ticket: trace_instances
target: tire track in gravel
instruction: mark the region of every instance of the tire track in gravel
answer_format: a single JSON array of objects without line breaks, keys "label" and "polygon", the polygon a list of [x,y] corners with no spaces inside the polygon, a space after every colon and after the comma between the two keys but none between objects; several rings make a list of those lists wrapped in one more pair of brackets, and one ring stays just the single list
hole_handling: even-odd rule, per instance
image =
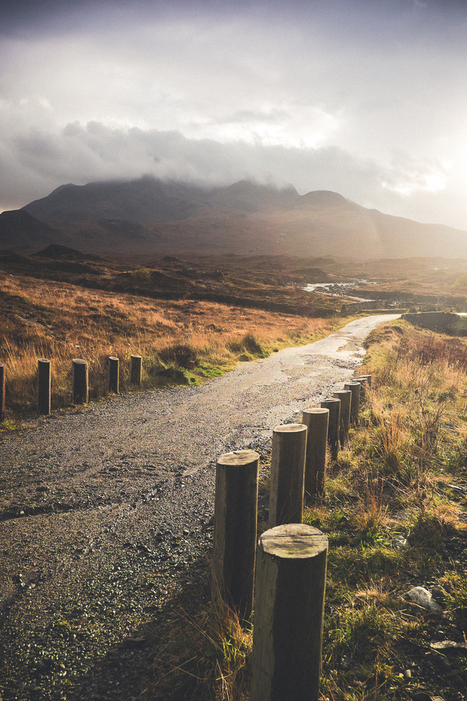
[{"label": "tire track in gravel", "polygon": [[236,370],[203,386],[123,395],[64,416],[38,419],[36,428],[0,440],[0,701],[44,699],[111,699],[124,701],[139,698],[139,679],[147,671],[149,650],[137,635],[144,621],[155,627],[166,618],[170,596],[184,590],[206,591],[207,560],[211,549],[215,462],[222,452],[250,447],[267,456],[274,425],[299,420],[303,408],[319,403],[352,377],[363,356],[362,341],[375,325],[397,316],[363,318],[318,343],[282,351],[264,360],[241,364]]}]

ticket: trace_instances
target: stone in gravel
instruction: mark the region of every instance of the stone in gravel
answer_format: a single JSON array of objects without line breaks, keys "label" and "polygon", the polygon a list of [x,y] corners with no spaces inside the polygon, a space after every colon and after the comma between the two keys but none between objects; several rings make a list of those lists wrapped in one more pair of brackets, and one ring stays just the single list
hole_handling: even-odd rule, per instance
[{"label": "stone in gravel", "polygon": [[140,648],[146,645],[148,643],[147,642],[146,638],[140,637],[129,637],[123,640],[123,645],[128,648]]}]

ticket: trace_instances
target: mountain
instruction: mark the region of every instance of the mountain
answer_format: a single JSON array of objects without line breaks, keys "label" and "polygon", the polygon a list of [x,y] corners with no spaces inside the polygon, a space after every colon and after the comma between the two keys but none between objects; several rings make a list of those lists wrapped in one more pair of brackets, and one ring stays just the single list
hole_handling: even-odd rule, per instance
[{"label": "mountain", "polygon": [[[300,196],[293,186],[281,188],[244,181],[225,187],[204,187],[195,184],[144,177],[138,180],[91,183],[83,186],[63,185],[46,197],[32,202],[16,212],[5,213],[0,216],[0,246],[14,250],[36,249],[54,243],[101,255],[134,256],[141,254],[168,255],[206,253],[249,255],[276,254],[310,257],[334,255],[359,259],[421,257],[467,257],[467,232],[441,225],[420,223],[365,208],[334,192],[316,191]],[[18,231],[10,227],[8,236],[2,228],[1,218],[5,215],[16,218]],[[48,241],[35,242],[39,235],[49,237]],[[30,235],[25,224],[25,216],[29,216]]]},{"label": "mountain", "polygon": [[105,219],[118,219],[139,222],[165,222],[187,219],[203,206],[211,206],[246,212],[253,212],[289,201],[298,195],[293,187],[281,190],[245,181],[223,188],[204,188],[198,185],[171,181],[166,182],[150,177],[144,177],[134,181],[117,181],[92,183],[82,186],[70,184],[61,186],[46,197],[26,205],[23,210],[44,221],[81,221]]},{"label": "mountain", "polygon": [[13,210],[0,213],[0,249],[7,249],[11,248],[12,250],[35,249],[51,244],[60,233],[45,223],[40,221],[23,209],[21,210]]}]

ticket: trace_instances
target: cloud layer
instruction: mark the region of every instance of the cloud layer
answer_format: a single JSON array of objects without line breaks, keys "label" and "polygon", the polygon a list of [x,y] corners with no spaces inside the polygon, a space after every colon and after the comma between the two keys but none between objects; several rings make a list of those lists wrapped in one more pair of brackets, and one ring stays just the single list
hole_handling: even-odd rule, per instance
[{"label": "cloud layer", "polygon": [[1,21],[0,64],[0,209],[19,207],[69,181],[78,184],[103,179],[152,175],[227,184],[246,177],[279,183],[291,183],[302,193],[317,189],[332,189],[363,205],[423,221],[435,221],[467,229],[467,206],[464,195],[467,184],[467,93],[465,89],[466,15],[462,4],[409,0],[376,3],[355,0],[279,3],[203,3],[124,1],[83,3],[48,1],[38,14],[36,4],[19,0]]}]

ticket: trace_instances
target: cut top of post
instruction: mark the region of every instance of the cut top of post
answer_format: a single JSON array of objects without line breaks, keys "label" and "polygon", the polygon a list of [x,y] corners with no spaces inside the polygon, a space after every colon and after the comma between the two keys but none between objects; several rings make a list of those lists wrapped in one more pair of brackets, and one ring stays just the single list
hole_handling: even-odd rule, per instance
[{"label": "cut top of post", "polygon": [[282,424],[277,426],[273,429],[274,433],[296,433],[307,430],[307,426],[304,424]]},{"label": "cut top of post", "polygon": [[217,461],[217,465],[234,466],[243,466],[251,464],[254,460],[259,460],[259,454],[252,450],[241,450],[227,453],[221,455]]},{"label": "cut top of post", "polygon": [[329,409],[327,408],[319,407],[314,407],[312,408],[308,408],[303,411],[303,414],[324,414],[329,413]]},{"label": "cut top of post", "polygon": [[304,524],[283,524],[270,529],[263,533],[258,540],[258,546],[267,554],[284,559],[306,559],[315,557],[328,548],[328,538],[317,528]]}]

